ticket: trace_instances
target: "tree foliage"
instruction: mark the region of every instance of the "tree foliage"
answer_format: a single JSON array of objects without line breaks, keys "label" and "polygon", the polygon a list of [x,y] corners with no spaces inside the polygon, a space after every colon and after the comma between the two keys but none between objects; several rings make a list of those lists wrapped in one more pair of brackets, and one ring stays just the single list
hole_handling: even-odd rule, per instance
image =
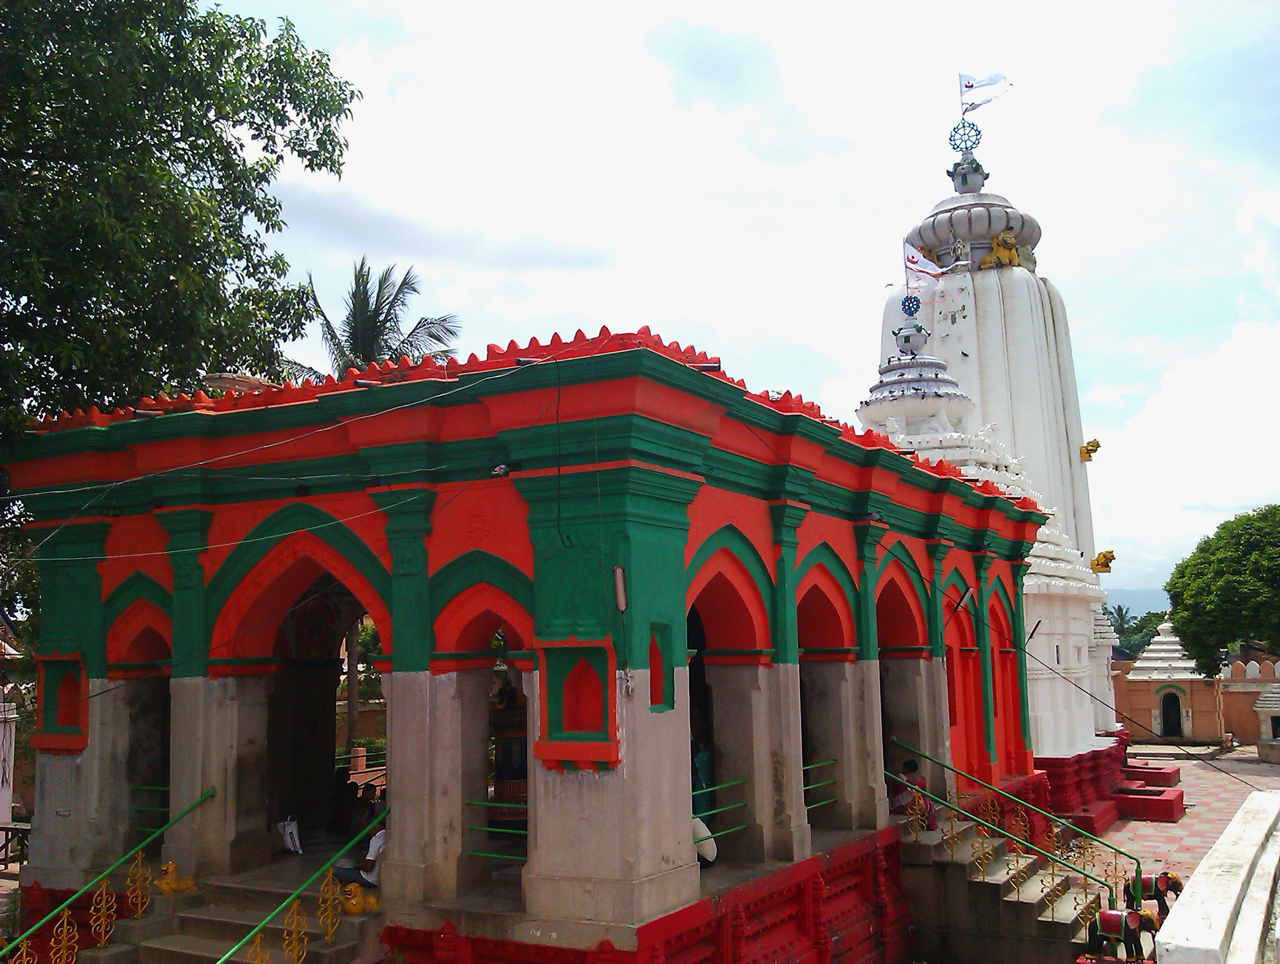
[{"label": "tree foliage", "polygon": [[1104,614],[1108,619],[1118,636],[1123,638],[1132,626],[1134,619],[1131,611],[1126,607],[1120,604],[1109,607],[1104,604],[1102,608]]},{"label": "tree foliage", "polygon": [[[390,359],[397,362],[404,355],[416,361],[428,353],[441,362],[452,352],[447,346],[458,334],[453,315],[420,318],[406,334],[401,326],[409,295],[419,294],[419,281],[411,266],[396,282],[394,264],[383,270],[375,282],[367,258],[362,257],[354,269],[352,283],[346,297],[344,316],[336,326],[325,313],[315,293],[313,284],[309,284],[312,306],[320,318],[322,338],[330,358],[334,376],[340,378],[352,367],[363,371],[370,363]],[[292,377],[322,380],[324,376],[316,370],[290,359],[285,368]]]},{"label": "tree foliage", "polygon": [[1202,539],[1193,552],[1176,566],[1165,587],[1172,603],[1171,618],[1187,652],[1196,660],[1199,671],[1210,677],[1218,674],[1221,663],[1220,651],[1240,641],[1256,641],[1274,653],[1280,653],[1280,505],[1268,505],[1225,522],[1212,535]]},{"label": "tree foliage", "polygon": [[30,415],[87,406],[125,404],[146,393],[196,389],[203,370],[239,367],[273,376],[282,370],[278,343],[299,336],[313,312],[307,286],[286,282],[286,260],[267,245],[265,235],[282,229],[281,207],[269,189],[290,156],[307,170],[340,173],[346,143],[339,130],[359,92],[331,72],[327,55],[306,49],[286,19],[272,38],[263,21],[200,8],[191,0],[0,0],[0,343],[0,430],[13,431]]}]

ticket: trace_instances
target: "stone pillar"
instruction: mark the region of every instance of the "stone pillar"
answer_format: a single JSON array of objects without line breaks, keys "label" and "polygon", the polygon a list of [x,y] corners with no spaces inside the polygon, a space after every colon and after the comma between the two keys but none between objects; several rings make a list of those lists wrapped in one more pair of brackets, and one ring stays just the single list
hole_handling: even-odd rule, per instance
[{"label": "stone pillar", "polygon": [[[949,726],[944,661],[907,658],[882,660],[879,664],[883,721],[891,735],[937,759],[948,760]],[[920,771],[930,792],[943,796],[948,788],[948,771],[926,759],[920,758]],[[902,762],[914,754],[891,743],[885,750],[886,768],[895,773],[899,772]],[[897,792],[895,783],[889,787],[890,795]]]},{"label": "stone pillar", "polygon": [[883,763],[878,661],[856,662],[814,662],[801,664],[800,673],[807,695],[809,710],[806,719],[813,762],[835,759],[833,766],[807,771],[816,780],[836,779],[835,785],[814,792],[814,800],[835,796],[836,802],[808,811],[808,822],[815,828],[846,829],[880,829],[888,824],[888,808]]},{"label": "stone pillar", "polygon": [[489,874],[489,860],[466,855],[469,850],[487,850],[483,833],[467,830],[467,826],[486,826],[488,815],[484,807],[466,805],[467,800],[486,800],[489,670],[475,670],[435,674],[425,671],[384,673],[383,689],[387,699],[388,800],[390,807],[382,889],[389,899],[412,902],[458,896],[482,882]]},{"label": "stone pillar", "polygon": [[[536,760],[529,764],[529,857],[523,875],[526,913],[537,916],[635,925],[695,901],[699,896],[699,877],[692,834],[687,668],[677,667],[674,674],[676,708],[652,712],[648,702],[648,669],[617,673],[614,682],[618,689],[620,762],[608,770],[552,771]],[[536,732],[539,673],[521,674],[530,709],[530,732]],[[742,836],[745,831],[719,838],[718,842]],[[731,667],[753,671],[755,667]]]},{"label": "stone pillar", "polygon": [[272,680],[264,675],[213,679],[192,677],[171,679],[170,813],[175,815],[212,786],[218,795],[202,804],[166,833],[162,859],[175,861],[182,873],[233,873],[266,863],[280,845],[267,828],[269,810],[267,759],[268,702]]},{"label": "stone pillar", "polygon": [[35,882],[49,888],[77,888],[120,856],[136,841],[127,840],[130,814],[126,773],[128,712],[121,690],[104,679],[89,680],[88,741],[85,750],[78,754],[38,753],[36,760],[36,792],[28,861],[19,874],[23,886]]}]

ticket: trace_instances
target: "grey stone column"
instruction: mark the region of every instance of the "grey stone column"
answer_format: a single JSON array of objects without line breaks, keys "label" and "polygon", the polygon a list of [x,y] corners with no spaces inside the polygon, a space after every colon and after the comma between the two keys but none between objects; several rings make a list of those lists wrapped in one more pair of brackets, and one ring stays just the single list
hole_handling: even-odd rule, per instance
[{"label": "grey stone column", "polygon": [[883,766],[878,661],[855,662],[818,662],[801,664],[800,672],[808,697],[809,712],[806,718],[813,762],[834,759],[833,765],[808,771],[814,781],[836,779],[836,784],[811,793],[813,801],[834,797],[836,801],[809,811],[808,818],[812,827],[836,829],[877,829],[888,825],[888,808]]},{"label": "grey stone column", "polygon": [[218,795],[202,804],[166,833],[162,859],[175,861],[182,873],[233,873],[266,863],[279,846],[268,830],[267,767],[267,700],[272,682],[266,675],[212,679],[195,677],[171,679],[170,813],[175,815],[212,786]]},{"label": "grey stone column", "polygon": [[[621,760],[613,769],[558,772],[547,769],[540,761],[530,761],[529,857],[523,876],[526,912],[534,916],[634,925],[695,901],[699,895],[699,878],[692,833],[687,668],[677,667],[674,674],[676,708],[654,713],[648,704],[648,669],[616,673]],[[531,712],[530,732],[537,733],[538,673],[525,673],[522,678]]]},{"label": "grey stone column", "polygon": [[121,688],[105,679],[90,679],[89,687],[87,748],[79,754],[38,753],[36,761],[35,804],[29,850],[29,862],[21,868],[20,879],[23,885],[37,882],[47,888],[78,888],[123,854],[135,841],[127,841],[130,813],[126,769],[129,714]]},{"label": "grey stone column", "polygon": [[766,670],[769,695],[770,769],[768,786],[771,792],[773,841],[770,856],[777,860],[792,861],[808,858],[812,850],[810,829],[803,791],[804,778],[800,697],[800,666],[796,663],[774,664]]}]

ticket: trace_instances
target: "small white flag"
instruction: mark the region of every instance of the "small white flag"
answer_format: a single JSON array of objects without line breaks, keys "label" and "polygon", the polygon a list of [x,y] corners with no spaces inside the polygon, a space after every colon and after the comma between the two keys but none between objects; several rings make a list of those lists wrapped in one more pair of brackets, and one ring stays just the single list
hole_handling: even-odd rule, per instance
[{"label": "small white flag", "polygon": [[923,253],[904,239],[904,260],[907,288],[922,289],[934,287],[944,274],[944,269],[926,257]]},{"label": "small white flag", "polygon": [[962,114],[966,114],[970,111],[990,102],[1007,92],[1010,86],[1004,74],[994,74],[982,79],[960,73],[959,77]]}]

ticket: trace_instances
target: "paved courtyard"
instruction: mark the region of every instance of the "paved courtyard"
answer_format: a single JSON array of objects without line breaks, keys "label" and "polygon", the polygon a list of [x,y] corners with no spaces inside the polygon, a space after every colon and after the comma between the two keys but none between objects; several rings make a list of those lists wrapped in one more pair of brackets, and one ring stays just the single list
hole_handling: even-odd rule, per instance
[{"label": "paved courtyard", "polygon": [[1210,762],[1186,760],[1160,760],[1181,766],[1181,781],[1187,813],[1177,824],[1120,820],[1104,835],[1105,839],[1135,854],[1142,860],[1144,872],[1172,870],[1186,878],[1216,841],[1252,789],[1280,790],[1280,766],[1259,762],[1255,746],[1241,747]]}]

